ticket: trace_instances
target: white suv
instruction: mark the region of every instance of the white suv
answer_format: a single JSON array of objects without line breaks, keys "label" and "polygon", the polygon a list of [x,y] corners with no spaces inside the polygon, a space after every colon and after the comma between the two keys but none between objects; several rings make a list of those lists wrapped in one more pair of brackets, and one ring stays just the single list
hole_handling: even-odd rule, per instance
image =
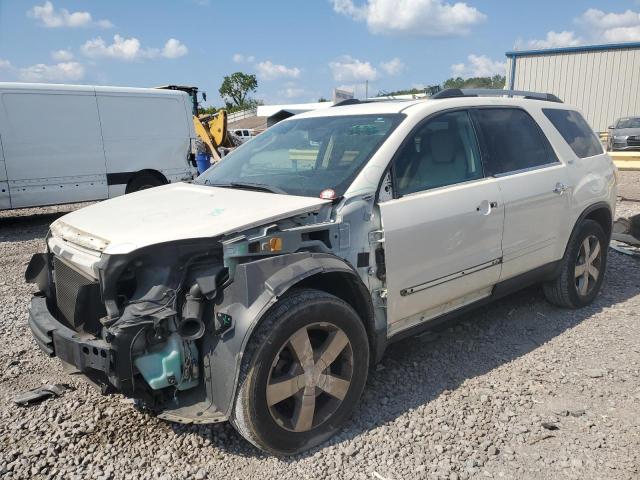
[{"label": "white suv", "polygon": [[39,347],[77,369],[107,392],[122,392],[162,418],[185,423],[211,423],[228,420],[253,444],[272,453],[289,454],[310,448],[331,436],[351,413],[363,390],[369,367],[382,357],[386,344],[532,283],[541,283],[549,300],[560,307],[579,308],[592,302],[603,283],[616,194],[615,167],[581,114],[551,95],[523,92],[446,90],[426,100],[355,103],[303,114],[282,122],[239,148],[192,183],[166,185],[96,204],[64,216],[52,224],[45,253],[34,256],[25,276],[41,290],[32,300],[29,323]]}]

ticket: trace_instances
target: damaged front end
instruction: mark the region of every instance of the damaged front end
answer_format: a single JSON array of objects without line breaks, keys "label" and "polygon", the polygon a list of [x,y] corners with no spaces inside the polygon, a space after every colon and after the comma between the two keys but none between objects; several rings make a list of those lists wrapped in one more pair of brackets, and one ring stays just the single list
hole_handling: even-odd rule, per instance
[{"label": "damaged front end", "polygon": [[209,239],[174,242],[146,247],[126,254],[97,254],[81,246],[49,237],[47,253],[33,256],[26,273],[27,282],[38,284],[39,292],[33,298],[29,316],[29,324],[39,347],[51,356],[56,356],[100,387],[103,393],[117,392],[140,401],[147,408],[172,421],[210,423],[227,419],[213,406],[205,378],[208,366],[203,363],[203,352],[212,350],[212,339],[230,328],[232,322],[224,315],[214,315],[215,304],[228,278],[227,268],[223,265],[222,244]]}]

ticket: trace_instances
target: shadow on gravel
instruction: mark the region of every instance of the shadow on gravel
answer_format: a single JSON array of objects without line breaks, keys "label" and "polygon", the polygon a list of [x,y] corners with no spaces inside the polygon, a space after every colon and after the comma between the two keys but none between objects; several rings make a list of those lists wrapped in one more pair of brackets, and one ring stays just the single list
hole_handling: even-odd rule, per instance
[{"label": "shadow on gravel", "polygon": [[[299,455],[282,459],[286,463],[310,456],[328,446],[352,439],[365,432],[392,421],[408,411],[427,404],[446,391],[453,391],[466,380],[485,374],[524,355],[603,310],[637,295],[640,290],[640,269],[629,266],[628,262],[637,263],[634,259],[610,251],[607,280],[601,293],[592,305],[580,310],[562,310],[547,303],[539,287],[533,287],[511,295],[497,302],[466,314],[432,332],[403,340],[389,346],[380,366],[371,371],[361,402],[343,431],[319,447]],[[247,445],[227,424],[213,426],[216,431],[213,442],[218,447],[236,454],[261,457],[265,454]],[[203,433],[200,427],[175,427],[177,433]],[[626,273],[633,272],[632,277],[615,274],[625,263]]]},{"label": "shadow on gravel", "polygon": [[0,217],[0,241],[26,241],[38,239],[42,239],[43,241],[51,223],[68,212],[54,212],[38,214],[13,216],[9,217]]}]

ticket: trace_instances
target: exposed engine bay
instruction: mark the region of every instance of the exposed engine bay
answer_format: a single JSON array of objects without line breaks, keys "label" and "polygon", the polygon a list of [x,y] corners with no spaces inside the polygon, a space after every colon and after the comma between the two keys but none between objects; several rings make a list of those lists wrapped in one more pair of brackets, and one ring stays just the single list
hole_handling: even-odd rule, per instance
[{"label": "exposed engine bay", "polygon": [[[313,259],[319,264],[339,261],[332,254],[335,248],[350,247],[348,225],[332,221],[330,205],[318,211],[299,215],[218,239],[196,239],[153,245],[122,254],[96,254],[94,263],[79,261],[80,255],[89,253],[85,246],[48,237],[48,252],[34,256],[26,273],[27,281],[37,284],[40,292],[33,300],[29,322],[37,342],[46,353],[57,356],[75,371],[83,374],[105,394],[119,392],[138,401],[139,405],[172,421],[208,423],[225,420],[235,378],[233,373],[241,357],[244,336],[251,323],[277,296],[277,292],[262,293],[270,287],[268,279],[273,272],[285,273],[292,278],[302,272],[306,275],[325,267],[309,267],[310,255],[325,255]],[[239,321],[241,330],[236,339],[234,329]],[[76,257],[67,255],[69,250],[78,250]],[[341,260],[337,268],[350,269]]]}]

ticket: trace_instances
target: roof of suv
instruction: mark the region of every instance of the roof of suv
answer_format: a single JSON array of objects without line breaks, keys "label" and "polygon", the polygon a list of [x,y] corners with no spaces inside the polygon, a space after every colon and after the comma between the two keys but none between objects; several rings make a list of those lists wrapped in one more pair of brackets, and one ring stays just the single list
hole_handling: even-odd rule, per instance
[{"label": "roof of suv", "polygon": [[[316,110],[297,115],[293,118],[311,118],[332,116],[377,114],[416,113],[426,110],[435,111],[468,106],[498,105],[526,107],[530,106],[539,107],[543,106],[558,109],[570,109],[568,105],[561,103],[543,100],[501,96],[484,96],[474,97],[469,96],[465,97],[444,98],[440,99],[391,100],[362,102]],[[421,106],[424,108],[416,108]]]}]

